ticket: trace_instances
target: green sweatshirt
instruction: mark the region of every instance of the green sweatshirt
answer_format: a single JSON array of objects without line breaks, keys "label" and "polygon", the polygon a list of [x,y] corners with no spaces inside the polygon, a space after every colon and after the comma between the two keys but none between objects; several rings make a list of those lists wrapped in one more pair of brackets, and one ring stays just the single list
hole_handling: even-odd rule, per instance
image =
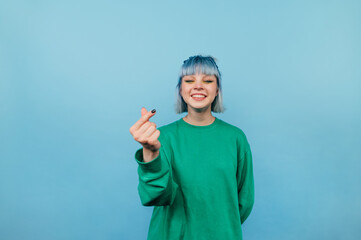
[{"label": "green sweatshirt", "polygon": [[217,118],[212,124],[205,126],[196,126],[185,122],[182,118],[174,122],[159,128],[161,133],[159,139],[161,146],[158,157],[147,163],[143,162],[143,148],[138,149],[135,154],[135,158],[139,165],[138,169],[139,181],[138,190],[142,204],[146,206],[155,206],[149,227],[148,240],[225,240],[242,239],[242,230],[241,225],[249,215],[252,209],[254,201],[254,186],[251,150],[245,135],[242,130]]}]

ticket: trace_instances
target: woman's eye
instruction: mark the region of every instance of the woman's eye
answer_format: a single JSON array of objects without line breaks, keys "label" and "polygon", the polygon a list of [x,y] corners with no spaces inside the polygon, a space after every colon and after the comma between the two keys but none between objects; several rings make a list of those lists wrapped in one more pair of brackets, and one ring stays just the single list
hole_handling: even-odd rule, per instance
[{"label": "woman's eye", "polygon": [[[193,80],[184,80],[184,82],[189,83],[191,83],[195,81]],[[208,83],[212,83],[214,81],[212,80],[205,80],[204,82]]]}]

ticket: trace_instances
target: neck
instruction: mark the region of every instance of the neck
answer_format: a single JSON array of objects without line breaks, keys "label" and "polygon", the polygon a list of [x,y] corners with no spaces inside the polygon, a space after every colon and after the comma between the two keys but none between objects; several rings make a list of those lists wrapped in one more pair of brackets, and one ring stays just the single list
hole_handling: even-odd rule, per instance
[{"label": "neck", "polygon": [[198,126],[204,126],[212,124],[214,122],[215,118],[211,113],[211,108],[210,108],[206,111],[197,112],[192,109],[188,107],[188,115],[183,118],[183,120],[190,124]]}]

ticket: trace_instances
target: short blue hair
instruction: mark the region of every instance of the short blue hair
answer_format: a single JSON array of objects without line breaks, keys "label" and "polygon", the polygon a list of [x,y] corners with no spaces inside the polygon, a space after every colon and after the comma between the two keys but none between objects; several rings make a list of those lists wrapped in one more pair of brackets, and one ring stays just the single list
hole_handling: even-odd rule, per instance
[{"label": "short blue hair", "polygon": [[213,75],[217,78],[218,94],[215,98],[211,106],[211,111],[219,113],[224,112],[225,108],[223,106],[222,90],[221,85],[221,74],[215,61],[215,57],[209,56],[195,55],[197,56],[192,56],[183,62],[180,72],[177,86],[176,87],[177,91],[176,96],[176,104],[175,109],[176,113],[188,112],[187,105],[184,100],[180,93],[181,91],[181,86],[183,76],[198,74]]}]

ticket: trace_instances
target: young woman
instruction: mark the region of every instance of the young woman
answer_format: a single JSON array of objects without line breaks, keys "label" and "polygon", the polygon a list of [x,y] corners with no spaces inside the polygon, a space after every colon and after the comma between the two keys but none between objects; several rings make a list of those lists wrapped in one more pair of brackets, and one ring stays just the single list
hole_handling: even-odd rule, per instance
[{"label": "young woman", "polygon": [[182,66],[177,87],[176,113],[188,112],[185,117],[157,129],[155,123],[148,121],[155,113],[155,109],[148,112],[145,108],[141,109],[141,117],[130,129],[131,134],[143,147],[136,151],[135,158],[138,164],[139,183],[138,190],[142,204],[146,206],[155,206],[153,212],[148,235],[148,240],[187,240],[214,239],[225,240],[242,239],[242,230],[241,225],[249,215],[252,209],[254,201],[254,185],[251,150],[245,135],[242,130],[213,116],[212,112],[223,112],[221,82],[221,75],[213,57],[197,55],[185,60]]}]

